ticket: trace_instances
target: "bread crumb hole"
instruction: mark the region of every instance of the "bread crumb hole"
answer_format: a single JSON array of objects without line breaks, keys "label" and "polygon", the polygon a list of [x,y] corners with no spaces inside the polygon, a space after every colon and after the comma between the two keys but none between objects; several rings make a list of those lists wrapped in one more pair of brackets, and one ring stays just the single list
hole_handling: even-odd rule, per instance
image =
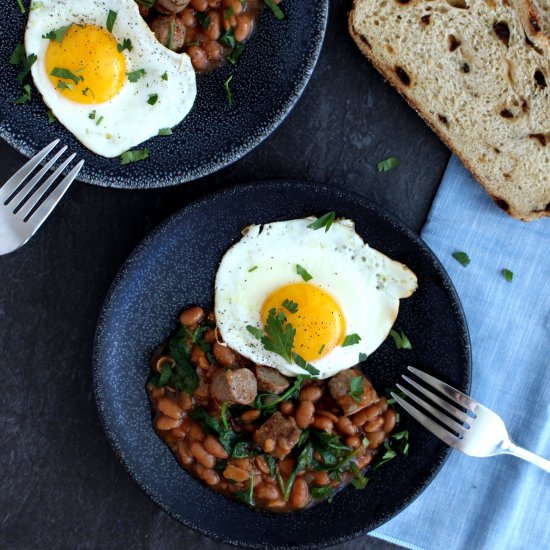
[{"label": "bread crumb hole", "polygon": [[452,7],[459,9],[469,9],[469,7],[466,1],[464,0],[446,0],[448,4]]},{"label": "bread crumb hole", "polygon": [[534,78],[536,82],[540,87],[544,89],[547,85],[545,77],[542,71],[539,69],[540,70],[536,70],[534,74]]},{"label": "bread crumb hole", "polygon": [[461,41],[452,34],[448,36],[449,45],[449,49],[452,53],[453,52],[461,45]]},{"label": "bread crumb hole", "polygon": [[507,23],[503,21],[498,21],[493,26],[493,30],[496,36],[508,47],[510,38],[510,32],[509,27]]}]

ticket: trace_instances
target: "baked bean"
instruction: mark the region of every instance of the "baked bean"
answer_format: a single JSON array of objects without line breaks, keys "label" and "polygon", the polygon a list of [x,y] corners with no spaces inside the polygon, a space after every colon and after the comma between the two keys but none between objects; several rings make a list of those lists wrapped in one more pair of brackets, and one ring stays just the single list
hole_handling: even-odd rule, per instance
[{"label": "baked bean", "polygon": [[311,426],[321,431],[324,431],[328,433],[332,433],[333,427],[333,422],[329,419],[325,417],[321,416],[315,416]]},{"label": "baked bean", "polygon": [[178,428],[174,428],[169,432],[177,439],[181,439],[185,438],[189,430],[191,420],[187,417],[184,417],[181,424]]},{"label": "baked bean", "polygon": [[225,5],[227,9],[231,9],[233,13],[233,14],[237,15],[241,13],[243,10],[243,6],[241,2],[241,0],[225,0]]},{"label": "baked bean", "polygon": [[184,25],[189,28],[194,28],[197,26],[197,22],[196,18],[192,9],[187,9],[183,11],[183,12],[180,16],[181,19]]},{"label": "baked bean", "polygon": [[280,498],[280,494],[279,490],[277,486],[271,483],[262,483],[255,487],[254,493],[257,497],[262,499],[269,500],[274,500]]},{"label": "baked bean", "polygon": [[352,448],[352,449],[356,449],[362,446],[362,442],[360,438],[356,436],[348,436],[345,441],[346,445]]},{"label": "baked bean", "polygon": [[330,484],[331,480],[328,475],[328,471],[311,471],[310,474],[312,478],[314,484],[318,486],[325,486]]},{"label": "baked bean", "polygon": [[256,457],[255,461],[258,468],[261,472],[265,474],[269,474],[270,470],[267,461],[264,456],[260,455]]},{"label": "baked bean", "polygon": [[191,307],[181,312],[179,316],[179,320],[181,324],[187,327],[193,326],[198,324],[204,317],[204,309],[200,307]]},{"label": "baked bean", "polygon": [[[220,16],[218,12],[213,11],[209,12],[210,19],[210,23],[207,29],[205,29],[204,34],[211,40],[217,40],[220,35]],[[237,29],[236,27],[235,33]]]},{"label": "baked bean", "polygon": [[349,417],[341,416],[338,420],[336,424],[336,428],[343,434],[349,436],[355,435],[357,431],[357,426],[353,424]]},{"label": "baked bean", "polygon": [[221,0],[207,0],[208,2],[209,7],[214,8],[219,8],[221,5]]},{"label": "baked bean", "polygon": [[249,410],[242,414],[240,418],[244,422],[252,422],[256,420],[260,417],[261,412],[258,410]]},{"label": "baked bean", "polygon": [[176,400],[172,398],[162,397],[157,402],[158,409],[164,414],[169,417],[177,420],[181,418],[183,412]]},{"label": "baked bean", "polygon": [[217,473],[213,470],[197,462],[194,467],[195,471],[199,477],[209,485],[215,485],[219,483],[220,479]]},{"label": "baked bean", "polygon": [[296,424],[300,429],[304,429],[308,427],[313,421],[313,417],[315,410],[314,404],[310,401],[301,401],[296,410],[295,415]]},{"label": "baked bean", "polygon": [[278,509],[283,508],[286,504],[286,502],[284,500],[280,499],[269,502],[267,505],[269,509]]},{"label": "baked bean", "polygon": [[387,398],[385,397],[381,397],[378,403],[379,407],[380,414],[383,414],[388,408]]},{"label": "baked bean", "polygon": [[382,416],[378,416],[372,420],[367,422],[363,425],[363,430],[366,432],[375,432],[381,429],[384,424],[384,419]]},{"label": "baked bean", "polygon": [[208,453],[219,459],[227,459],[228,455],[225,449],[221,443],[212,435],[208,434],[204,441],[204,447]]},{"label": "baked bean", "polygon": [[165,395],[165,389],[164,387],[160,388],[156,388],[154,387],[151,391],[151,397],[155,400]]},{"label": "baked bean", "polygon": [[386,437],[386,433],[381,430],[379,431],[365,434],[369,442],[368,449],[375,449],[382,445]]},{"label": "baked bean", "polygon": [[193,66],[197,70],[203,70],[206,68],[208,60],[205,52],[202,48],[195,46],[191,46],[188,51],[188,55],[190,56]]},{"label": "baked bean", "polygon": [[279,408],[280,412],[281,412],[287,416],[289,416],[293,414],[295,408],[293,403],[291,402],[293,401],[284,401],[279,406]]},{"label": "baked bean", "polygon": [[213,468],[216,463],[216,458],[206,451],[205,447],[201,443],[197,441],[193,441],[190,446],[190,452],[193,457],[201,464],[207,468]]},{"label": "baked bean", "polygon": [[201,427],[198,423],[193,421],[191,424],[189,431],[189,436],[193,439],[199,441],[203,441],[205,437],[204,431],[203,431]]},{"label": "baked bean", "polygon": [[214,61],[218,61],[222,58],[223,54],[223,48],[219,43],[215,41],[211,41],[206,44],[204,48],[208,59]]},{"label": "baked bean", "polygon": [[234,465],[248,472],[252,471],[252,466],[249,458],[242,458],[238,459],[235,459],[233,462]]},{"label": "baked bean", "polygon": [[395,410],[389,408],[384,412],[383,417],[384,421],[382,429],[388,435],[394,428],[396,423],[397,417]]},{"label": "baked bean", "polygon": [[269,438],[265,440],[263,444],[263,448],[264,452],[268,453],[272,452],[275,448],[275,441],[272,439]]},{"label": "baked bean", "polygon": [[191,0],[190,4],[196,11],[203,12],[207,10],[208,8],[208,4],[207,0]]},{"label": "baked bean", "polygon": [[245,13],[237,16],[237,22],[236,26],[234,30],[234,37],[237,42],[244,42],[248,37],[252,29],[252,21],[250,15]]},{"label": "baked bean", "polygon": [[238,482],[238,483],[246,481],[249,477],[249,473],[241,468],[238,467],[232,464],[228,464],[224,471],[223,476],[228,479]]},{"label": "baked bean", "polygon": [[179,461],[184,465],[188,466],[194,462],[194,460],[189,451],[188,445],[186,441],[180,440],[177,444],[177,452]]},{"label": "baked bean", "polygon": [[338,422],[338,416],[327,410],[316,410],[316,415],[328,418],[330,420],[334,423]]},{"label": "baked bean", "polygon": [[286,477],[290,475],[294,468],[296,463],[295,459],[291,457],[288,457],[279,462],[279,469],[282,475]]},{"label": "baked bean", "polygon": [[304,508],[308,503],[310,498],[309,493],[309,489],[306,481],[302,478],[297,478],[295,481],[291,491],[290,500],[293,507],[299,509]]},{"label": "baked bean", "polygon": [[155,426],[158,430],[163,431],[167,431],[177,427],[181,424],[181,419],[174,419],[165,415],[161,415],[156,418],[155,422]]},{"label": "baked bean", "polygon": [[361,455],[356,458],[356,463],[359,469],[361,470],[365,468],[366,466],[372,462],[374,455],[371,451],[366,451],[365,453]]},{"label": "baked bean", "polygon": [[224,30],[228,31],[231,27],[235,27],[236,25],[236,17],[235,15],[231,15],[228,19],[224,13],[224,17],[222,19],[222,23]]},{"label": "baked bean", "polygon": [[[228,347],[217,342],[213,343],[213,354],[216,360],[220,365],[224,367],[228,367],[235,363],[236,359],[235,353]],[[211,42],[208,44],[218,44],[215,42]],[[208,54],[208,50],[206,50],[206,54]]]},{"label": "baked bean", "polygon": [[284,456],[290,452],[292,448],[288,441],[284,438],[279,438],[276,443],[276,447],[278,450],[280,455]]},{"label": "baked bean", "polygon": [[186,411],[190,411],[193,407],[193,403],[192,399],[190,395],[184,392],[180,392],[178,396],[178,403],[182,410]]},{"label": "baked bean", "polygon": [[313,385],[309,385],[301,389],[299,396],[299,401],[310,401],[314,403],[320,399],[323,393],[322,388]]}]

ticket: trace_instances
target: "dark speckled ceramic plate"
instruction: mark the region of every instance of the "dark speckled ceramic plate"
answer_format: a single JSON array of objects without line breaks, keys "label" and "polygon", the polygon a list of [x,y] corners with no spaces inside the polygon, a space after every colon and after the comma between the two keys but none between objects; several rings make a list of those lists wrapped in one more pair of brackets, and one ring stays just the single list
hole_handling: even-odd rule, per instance
[{"label": "dark speckled ceramic plate", "polygon": [[[0,24],[0,136],[25,155],[31,156],[55,138],[59,138],[86,161],[78,179],[97,185],[121,188],[157,188],[193,180],[216,171],[238,160],[259,144],[280,124],[301,95],[312,73],[322,45],[328,14],[328,0],[285,0],[281,5],[287,17],[278,21],[269,9],[263,10],[258,27],[236,65],[229,64],[207,75],[199,75],[197,81],[197,99],[189,115],[174,131],[172,136],[152,139],[142,144],[150,150],[150,160],[122,167],[119,158],[107,159],[94,154],[85,148],[60,124],[48,124],[45,107],[35,89],[31,103],[19,106],[12,105],[10,100],[21,96],[22,92],[15,78],[19,69],[7,63],[16,44],[23,39],[26,17],[20,13],[16,0],[3,3]],[[229,106],[223,84],[230,75],[234,102]]]},{"label": "dark speckled ceramic plate", "polygon": [[411,298],[402,301],[396,327],[409,335],[413,350],[397,350],[392,340],[387,341],[368,359],[366,372],[379,390],[395,385],[408,364],[421,367],[467,393],[470,381],[470,356],[469,339],[461,307],[451,283],[438,260],[420,239],[389,214],[365,199],[336,188],[298,182],[263,182],[229,189],[191,204],[167,220],[140,244],[124,265],[112,286],[100,317],[96,339],[94,377],[97,402],[106,433],[116,453],[130,474],[154,501],[175,518],[201,533],[222,541],[255,548],[292,547],[311,548],[339,543],[373,529],[404,509],[433,479],[448,455],[448,448],[403,413],[401,427],[410,431],[410,455],[391,461],[371,475],[371,481],[365,490],[358,491],[350,487],[339,493],[330,504],[326,502],[300,512],[278,515],[252,510],[211,491],[180,467],[169,450],[155,433],[145,387],[149,373],[148,360],[155,347],[175,328],[178,311],[192,303],[212,307],[214,278],[219,261],[228,247],[239,239],[241,229],[246,225],[322,214],[330,210],[356,221],[356,230],[371,246],[408,265],[418,275],[419,289]]}]

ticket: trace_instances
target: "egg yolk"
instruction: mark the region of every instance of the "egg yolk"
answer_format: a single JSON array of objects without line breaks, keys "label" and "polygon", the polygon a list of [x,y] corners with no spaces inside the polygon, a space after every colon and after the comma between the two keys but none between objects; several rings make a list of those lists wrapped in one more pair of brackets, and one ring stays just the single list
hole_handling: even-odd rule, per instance
[{"label": "egg yolk", "polygon": [[124,82],[126,71],[126,63],[124,55],[117,48],[117,42],[113,35],[103,28],[90,25],[72,25],[60,43],[56,40],[51,41],[48,46],[45,58],[46,71],[53,85],[66,98],[78,103],[87,104],[98,104],[106,102],[119,92]]},{"label": "egg yolk", "polygon": [[[305,283],[294,283],[278,288],[267,297],[262,306],[261,317],[264,326],[271,309],[275,308],[278,312],[282,310],[285,314],[288,322],[296,329],[293,351],[307,361],[314,361],[328,354],[333,348],[342,343],[345,337],[345,322],[343,314],[338,304],[333,297],[323,290],[313,285]],[[292,313],[282,306],[286,299],[297,304],[297,311]]]}]

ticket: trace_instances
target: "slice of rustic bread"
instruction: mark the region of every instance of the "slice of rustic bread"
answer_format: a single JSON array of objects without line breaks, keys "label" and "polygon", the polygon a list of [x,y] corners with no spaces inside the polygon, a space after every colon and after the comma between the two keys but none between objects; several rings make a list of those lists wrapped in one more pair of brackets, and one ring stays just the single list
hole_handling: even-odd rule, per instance
[{"label": "slice of rustic bread", "polygon": [[389,81],[420,114],[461,159],[500,207],[514,217],[527,221],[550,214],[550,40],[541,29],[550,25],[550,16],[537,12],[534,2],[547,6],[549,0],[355,0],[349,19],[350,32],[360,49]]}]

